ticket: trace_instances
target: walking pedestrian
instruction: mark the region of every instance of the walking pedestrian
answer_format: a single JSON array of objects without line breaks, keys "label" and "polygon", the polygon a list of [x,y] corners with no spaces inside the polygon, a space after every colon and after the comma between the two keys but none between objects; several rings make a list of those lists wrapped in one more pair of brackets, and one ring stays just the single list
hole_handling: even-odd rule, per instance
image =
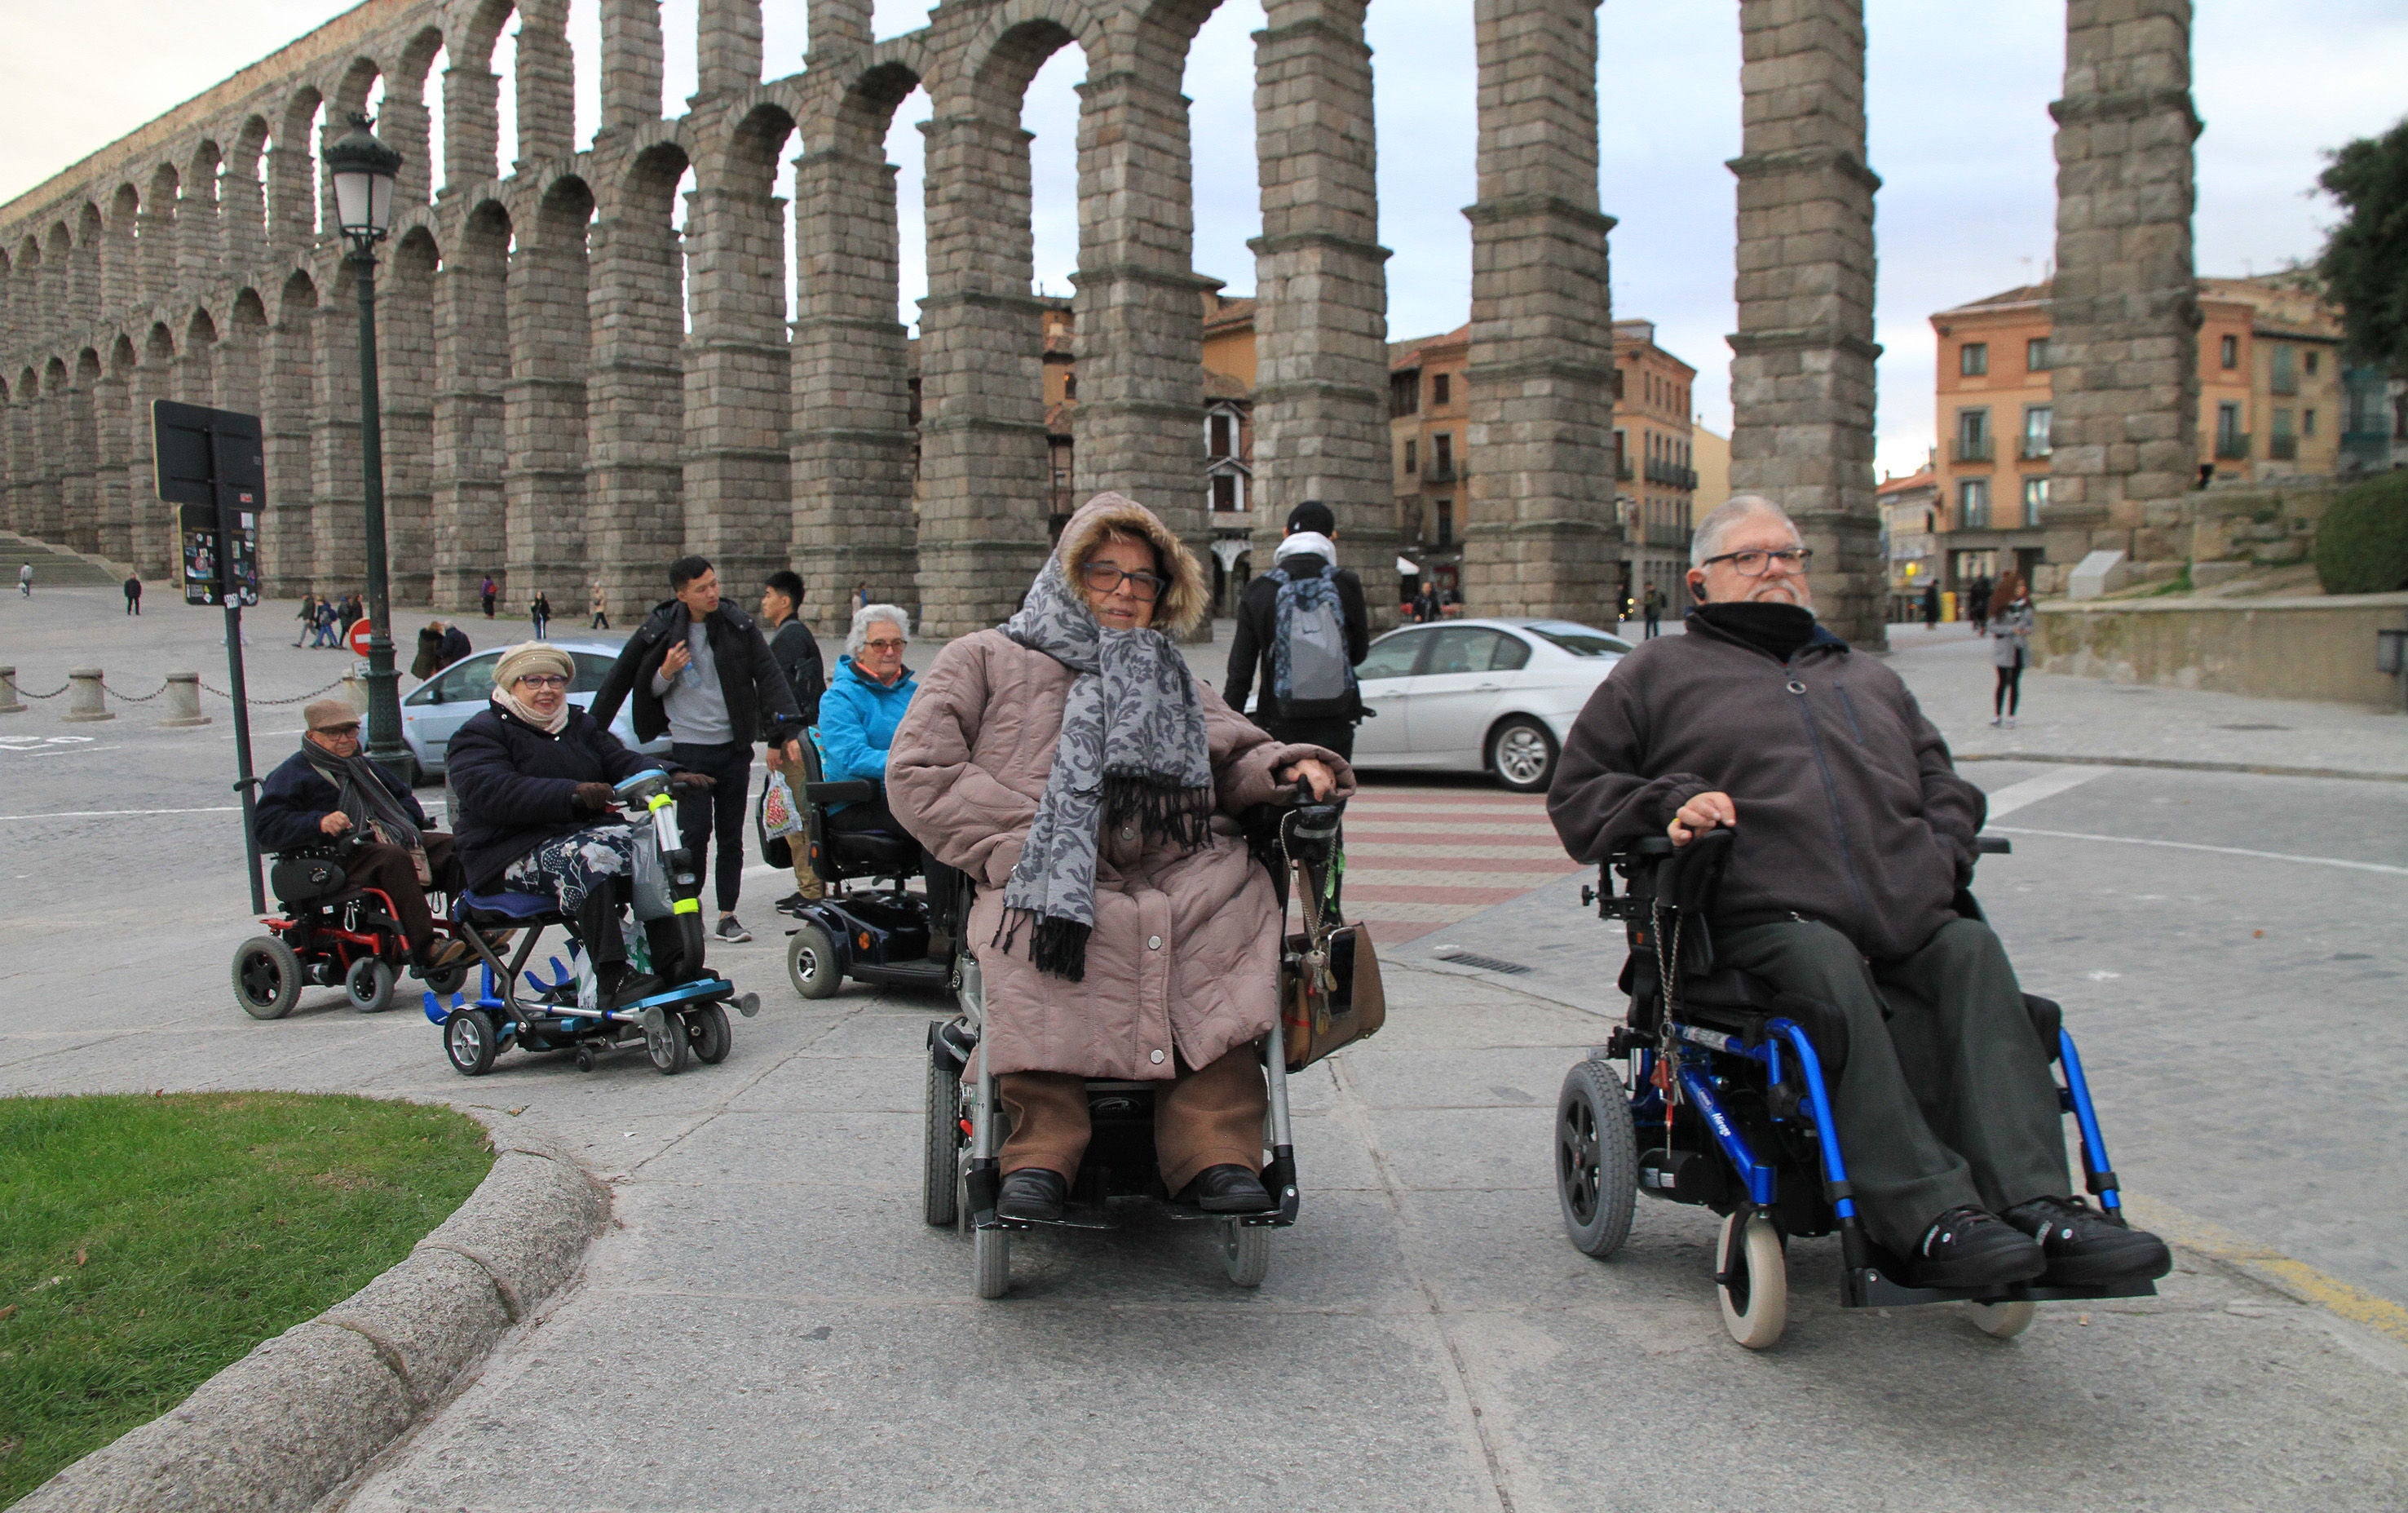
[{"label": "walking pedestrian", "polygon": [[126,614],[139,617],[143,586],[137,572],[129,575],[122,586],[126,603]]},{"label": "walking pedestrian", "polygon": [[494,618],[497,597],[497,585],[489,573],[482,580],[480,590],[480,595],[483,616],[488,619]]},{"label": "walking pedestrian", "polygon": [[29,561],[21,565],[18,580],[21,597],[30,598],[34,577],[33,564]]},{"label": "walking pedestrian", "polygon": [[1412,602],[1412,618],[1416,624],[1428,624],[1440,618],[1439,598],[1434,580],[1425,579]]},{"label": "walking pedestrian", "polygon": [[854,613],[868,606],[871,601],[868,584],[866,580],[858,583],[852,598],[852,609]]},{"label": "walking pedestrian", "polygon": [[1992,580],[1985,574],[1977,576],[1968,587],[1968,614],[1976,636],[1985,634],[1993,590]]},{"label": "walking pedestrian", "polygon": [[1927,631],[1935,629],[1940,618],[1941,603],[1940,591],[1937,579],[1926,584],[1922,598],[1922,615]]},{"label": "walking pedestrian", "polygon": [[591,615],[590,629],[609,629],[609,602],[606,590],[597,579],[592,586],[589,605]]},{"label": "walking pedestrian", "polygon": [[[806,729],[818,725],[821,700],[826,688],[824,665],[814,633],[797,615],[805,590],[800,575],[788,569],[769,574],[760,600],[760,622],[769,628],[769,648],[793,694],[799,721]],[[807,845],[796,845],[781,839],[768,843],[768,851],[783,845],[796,883],[796,892],[775,905],[781,912],[799,916],[802,905],[824,896],[824,884],[810,866]],[[778,858],[771,854],[764,857],[775,866]]]},{"label": "walking pedestrian", "polygon": [[293,644],[296,648],[302,647],[309,639],[315,626],[318,600],[314,593],[306,593],[294,617],[301,627]]},{"label": "walking pedestrian", "polygon": [[752,939],[735,915],[744,862],[742,841],[751,798],[752,742],[766,741],[771,771],[800,761],[803,728],[790,686],[757,624],[723,599],[715,568],[702,556],[679,558],[668,569],[673,598],[656,607],[630,638],[590,706],[594,722],[607,729],[624,701],[633,699],[633,721],[638,742],[669,734],[673,763],[713,779],[710,788],[681,792],[678,803],[681,836],[699,872],[714,834],[719,846],[714,873],[720,917],[715,938],[734,944]]},{"label": "walking pedestrian", "polygon": [[2000,608],[1987,622],[1987,632],[1993,639],[1993,661],[1997,671],[1992,725],[2014,728],[2019,706],[2021,675],[2028,660],[2028,638],[2036,627],[2036,613],[2019,574],[2011,571],[2001,576],[1995,590]]},{"label": "walking pedestrian", "polygon": [[1644,632],[1643,639],[1652,639],[1659,635],[1661,614],[1668,601],[1659,584],[1651,583],[1648,586],[1642,602]]},{"label": "walking pedestrian", "polygon": [[548,598],[539,590],[530,602],[529,611],[535,640],[544,640],[552,612]]}]

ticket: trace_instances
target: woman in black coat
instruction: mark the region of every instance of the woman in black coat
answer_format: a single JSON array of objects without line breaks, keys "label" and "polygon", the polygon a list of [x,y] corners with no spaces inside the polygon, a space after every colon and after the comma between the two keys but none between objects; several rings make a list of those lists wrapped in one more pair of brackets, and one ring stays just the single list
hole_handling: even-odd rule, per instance
[{"label": "woman in black coat", "polygon": [[[491,706],[455,731],[447,747],[446,777],[459,799],[453,820],[457,854],[471,892],[512,891],[547,895],[568,918],[592,958],[607,1007],[643,994],[650,983],[630,976],[620,917],[622,892],[609,881],[632,874],[638,832],[618,816],[613,784],[661,764],[630,749],[566,697],[575,668],[567,653],[540,642],[515,646],[497,662]],[[709,786],[706,775],[680,772],[672,780],[683,786]]]}]

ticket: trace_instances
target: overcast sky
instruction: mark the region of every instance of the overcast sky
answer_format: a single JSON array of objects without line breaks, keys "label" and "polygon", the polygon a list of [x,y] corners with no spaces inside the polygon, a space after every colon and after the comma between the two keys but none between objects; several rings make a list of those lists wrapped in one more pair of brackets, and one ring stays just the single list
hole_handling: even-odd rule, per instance
[{"label": "overcast sky", "polygon": [[[2063,0],[1867,0],[1872,166],[1885,181],[1878,201],[1881,466],[1911,471],[1932,440],[1932,311],[2042,276],[2053,247],[2053,170],[2047,107],[2061,79]],[[1601,22],[1602,208],[1620,221],[1612,238],[1615,313],[1656,320],[1661,343],[1702,371],[1695,391],[1702,422],[1727,431],[1733,189],[1723,162],[1739,151],[1738,36],[1729,0],[1607,0]],[[2208,129],[2199,143],[2199,266],[2204,274],[2241,274],[2315,255],[2332,209],[2310,191],[2327,148],[2387,128],[2408,106],[2408,8],[2396,0],[2320,0],[2311,14],[2294,0],[2198,0],[2195,96]],[[19,7],[0,74],[0,200],[21,192],[339,12],[322,0],[82,0],[73,7]],[[1392,338],[1446,331],[1467,319],[1470,238],[1460,210],[1474,198],[1473,46],[1469,0],[1374,0],[1370,9]],[[1254,283],[1246,239],[1257,233],[1252,114],[1252,32],[1263,24],[1259,0],[1225,0],[1192,52],[1184,89],[1195,103],[1197,268],[1244,295]],[[1038,271],[1044,289],[1065,294],[1077,258],[1072,142],[1082,60],[1073,47],[1054,56],[1031,87],[1023,122],[1036,135]],[[889,151],[902,167],[906,247],[918,252],[919,133],[927,100],[918,94],[901,109]],[[571,0],[581,143],[594,128],[599,0]],[[665,0],[669,100],[693,90],[695,0]],[[801,0],[772,0],[764,9],[770,76],[796,68],[805,45]],[[923,24],[926,0],[878,0],[879,36]],[[904,318],[925,285],[920,258],[905,267]]]}]

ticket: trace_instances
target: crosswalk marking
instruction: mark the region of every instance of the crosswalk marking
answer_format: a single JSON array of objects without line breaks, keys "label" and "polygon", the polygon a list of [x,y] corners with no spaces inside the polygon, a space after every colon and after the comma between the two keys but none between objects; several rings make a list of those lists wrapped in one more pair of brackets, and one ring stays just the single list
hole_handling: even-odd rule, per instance
[{"label": "crosswalk marking", "polygon": [[1374,941],[1385,944],[1412,940],[1584,869],[1566,856],[1546,815],[1543,796],[1512,794],[1480,786],[1383,788],[1375,782],[1350,800],[1346,811],[1344,909],[1349,917],[1368,922]]}]

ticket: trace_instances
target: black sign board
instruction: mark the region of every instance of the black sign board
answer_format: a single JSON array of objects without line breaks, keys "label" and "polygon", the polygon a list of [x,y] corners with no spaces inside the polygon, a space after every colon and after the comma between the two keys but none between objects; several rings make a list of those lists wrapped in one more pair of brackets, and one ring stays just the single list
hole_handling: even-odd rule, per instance
[{"label": "black sign board", "polygon": [[257,526],[265,493],[263,432],[257,416],[161,400],[153,403],[154,457],[157,494],[162,501],[177,507],[183,565],[183,595],[190,605],[255,605],[259,598]]}]

